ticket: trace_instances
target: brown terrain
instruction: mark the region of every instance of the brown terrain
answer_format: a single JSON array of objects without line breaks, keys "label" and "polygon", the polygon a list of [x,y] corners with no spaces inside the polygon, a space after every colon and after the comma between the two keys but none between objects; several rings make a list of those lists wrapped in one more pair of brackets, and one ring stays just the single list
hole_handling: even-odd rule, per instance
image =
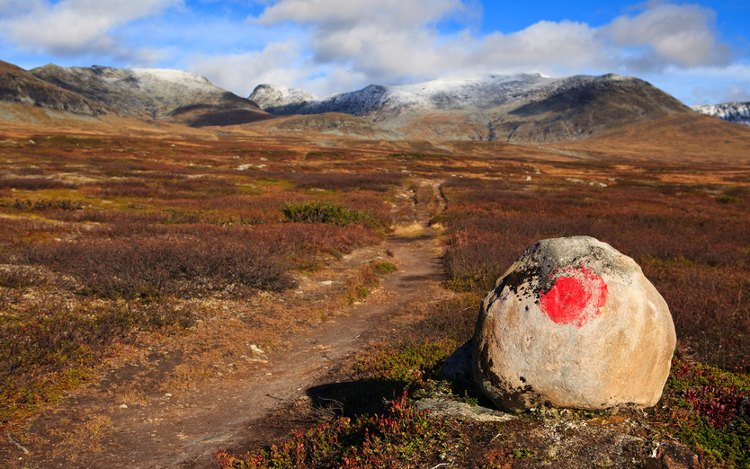
[{"label": "brown terrain", "polygon": [[[116,115],[72,115],[22,103],[2,103],[0,182],[0,457],[3,467],[521,467],[553,466],[680,467],[673,464],[746,467],[750,408],[750,312],[745,301],[750,283],[750,129],[704,117],[664,116],[574,142],[516,145],[506,143],[373,140],[364,126],[356,138],[323,127],[361,124],[356,118],[286,117],[228,126],[192,128],[168,121],[146,122]],[[595,236],[635,259],[669,304],[677,330],[678,350],[663,398],[654,409],[589,412],[540,408],[503,422],[416,413],[414,403],[425,398],[459,401],[473,408],[488,405],[470,385],[443,381],[438,370],[446,357],[471,336],[480,299],[525,247],[538,239],[576,234]],[[284,122],[318,121],[307,134],[284,129]]]}]

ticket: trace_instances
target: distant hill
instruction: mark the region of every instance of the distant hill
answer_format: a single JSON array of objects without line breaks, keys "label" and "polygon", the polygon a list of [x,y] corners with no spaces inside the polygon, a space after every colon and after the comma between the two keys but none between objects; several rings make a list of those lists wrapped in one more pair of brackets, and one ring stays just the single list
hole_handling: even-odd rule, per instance
[{"label": "distant hill", "polygon": [[0,61],[0,101],[23,104],[28,104],[59,111],[88,116],[95,116],[107,112],[106,106],[95,101],[91,101],[79,94],[64,89],[49,83],[27,71],[9,63]]},{"label": "distant hill", "polygon": [[693,106],[694,110],[703,114],[719,118],[726,121],[750,125],[750,102],[732,102],[713,105],[705,105]]},{"label": "distant hill", "polygon": [[634,78],[615,75],[552,78],[538,74],[490,75],[473,79],[440,80],[411,85],[393,86],[371,85],[357,91],[320,98],[304,91],[260,84],[248,98],[270,113],[281,115],[298,114],[344,113],[367,118],[383,130],[399,132],[410,138],[427,138],[493,140],[516,142],[549,142],[585,138],[600,131],[675,114],[690,114],[691,110],[674,98],[644,81]]},{"label": "distant hill", "polygon": [[0,101],[30,105],[79,115],[94,116],[109,114],[140,119],[146,121],[163,120],[195,126],[241,124],[271,118],[268,114],[249,101],[212,84],[206,79],[183,71],[152,69],[121,69],[106,67],[63,67],[48,65],[27,71],[6,62],[0,62]]}]

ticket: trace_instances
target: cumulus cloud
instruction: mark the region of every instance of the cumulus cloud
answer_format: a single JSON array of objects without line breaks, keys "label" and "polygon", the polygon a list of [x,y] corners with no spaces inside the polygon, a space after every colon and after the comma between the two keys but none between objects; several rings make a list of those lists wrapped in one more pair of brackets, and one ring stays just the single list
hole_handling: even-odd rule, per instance
[{"label": "cumulus cloud", "polygon": [[635,63],[669,64],[690,67],[727,63],[729,56],[729,48],[718,41],[714,25],[716,18],[715,11],[696,5],[654,4],[635,16],[620,16],[602,29],[601,34],[618,47],[644,47],[645,51],[639,53],[636,57]]},{"label": "cumulus cloud", "polygon": [[254,20],[261,24],[271,24],[289,21],[300,23],[313,23],[325,30],[334,30],[349,29],[353,26],[367,24],[378,24],[394,30],[424,25],[442,19],[448,15],[462,15],[470,12],[473,6],[460,0],[381,0],[376,2],[369,0],[281,0],[266,8],[260,16]]},{"label": "cumulus cloud", "polygon": [[188,61],[189,68],[196,73],[210,78],[212,82],[226,89],[233,90],[246,96],[258,83],[271,83],[284,84],[290,86],[301,86],[305,84],[300,80],[314,71],[302,63],[300,57],[303,51],[299,43],[293,40],[288,41],[272,43],[262,50],[244,53],[209,55],[198,55],[191,57]]},{"label": "cumulus cloud", "polygon": [[[725,64],[729,59],[729,49],[719,41],[714,27],[715,13],[710,9],[692,5],[682,5],[651,2],[600,27],[572,21],[541,21],[519,31],[501,32],[479,35],[467,24],[482,13],[478,3],[458,0],[386,0],[375,2],[368,0],[279,0],[264,9],[260,15],[248,22],[268,27],[292,23],[306,26],[310,35],[309,46],[313,65],[343,67],[355,75],[368,77],[370,81],[395,83],[469,73],[535,71],[556,74],[607,71],[634,73],[664,69],[671,66],[688,67]],[[440,31],[439,24],[445,20],[464,21],[467,26],[448,35]]]},{"label": "cumulus cloud", "polygon": [[22,7],[18,7],[18,0],[0,0],[0,10],[4,17],[0,22],[0,34],[23,50],[69,56],[88,54],[95,52],[118,56],[128,56],[138,52],[117,43],[110,34],[117,27],[137,19],[152,15],[170,7],[181,4],[183,0],[112,0],[104,2],[99,0],[62,0],[56,3],[38,0],[24,1]]}]

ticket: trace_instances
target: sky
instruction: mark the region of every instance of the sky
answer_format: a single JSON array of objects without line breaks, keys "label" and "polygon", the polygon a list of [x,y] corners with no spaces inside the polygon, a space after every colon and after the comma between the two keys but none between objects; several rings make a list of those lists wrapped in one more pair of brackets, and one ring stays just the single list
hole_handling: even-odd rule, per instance
[{"label": "sky", "polygon": [[446,78],[474,77],[491,73],[539,72],[552,76],[616,73],[641,77],[689,104],[750,100],[750,0],[726,0],[689,2],[650,0],[644,2],[620,1],[445,0],[0,0],[0,59],[28,69],[50,63],[66,66],[91,66],[177,68],[205,76],[213,82],[244,97],[259,83],[268,83],[305,89],[321,95],[357,89],[372,83],[394,85]]}]

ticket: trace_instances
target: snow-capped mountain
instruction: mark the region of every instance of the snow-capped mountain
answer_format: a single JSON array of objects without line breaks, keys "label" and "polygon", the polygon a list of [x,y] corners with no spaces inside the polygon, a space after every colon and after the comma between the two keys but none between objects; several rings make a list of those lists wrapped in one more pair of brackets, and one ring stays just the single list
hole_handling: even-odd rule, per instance
[{"label": "snow-capped mountain", "polygon": [[552,78],[539,74],[517,74],[513,75],[489,75],[467,79],[437,80],[417,84],[394,86],[369,85],[361,90],[318,98],[308,93],[270,85],[259,85],[249,98],[269,113],[283,115],[300,114],[344,113],[363,117],[384,130],[401,132],[409,138],[461,138],[515,141],[553,141],[583,138],[608,128],[660,117],[673,113],[689,112],[687,106],[640,79],[615,75]]},{"label": "snow-capped mountain", "polygon": [[316,114],[328,112],[338,112],[361,116],[377,112],[381,114],[390,115],[410,110],[452,110],[493,107],[521,98],[533,90],[540,89],[555,81],[540,74],[519,74],[517,75],[492,75],[468,79],[438,80],[415,84],[395,86],[370,85],[360,90],[319,98],[310,93],[299,90],[265,84],[257,86],[249,98],[263,109],[276,114]]},{"label": "snow-capped mountain", "polygon": [[745,125],[750,125],[750,102],[732,102],[713,105],[705,105],[693,106],[692,109],[703,114],[719,118],[726,121],[747,124]]},{"label": "snow-capped mountain", "polygon": [[319,98],[313,94],[303,90],[277,85],[260,84],[256,86],[249,99],[254,102],[260,107],[264,109],[282,107],[290,103],[304,103],[317,101]]},{"label": "snow-capped mountain", "polygon": [[226,117],[233,118],[241,117],[240,121],[250,121],[263,114],[254,104],[215,85],[203,77],[177,70],[155,69],[124,69],[97,66],[87,67],[62,67],[52,64],[30,70],[34,76],[68,91],[73,92],[91,101],[102,103],[115,114],[148,119],[175,119],[198,125],[206,119],[206,113],[211,113],[211,118],[220,122]]},{"label": "snow-capped mountain", "polygon": [[331,133],[373,139],[460,140],[497,140],[511,142],[550,142],[580,139],[640,123],[656,121],[665,117],[695,118],[695,114],[677,100],[641,79],[614,75],[553,78],[539,74],[487,75],[462,79],[445,79],[400,86],[370,85],[360,90],[322,97],[300,90],[260,84],[246,100],[213,84],[205,78],[182,71],[155,69],[120,69],[108,67],[63,67],[49,65],[28,71],[0,62],[0,101],[96,117],[106,114],[128,117],[150,122],[162,120],[194,126],[217,126],[245,124],[279,115],[295,115],[273,121],[262,127],[262,131]]}]

